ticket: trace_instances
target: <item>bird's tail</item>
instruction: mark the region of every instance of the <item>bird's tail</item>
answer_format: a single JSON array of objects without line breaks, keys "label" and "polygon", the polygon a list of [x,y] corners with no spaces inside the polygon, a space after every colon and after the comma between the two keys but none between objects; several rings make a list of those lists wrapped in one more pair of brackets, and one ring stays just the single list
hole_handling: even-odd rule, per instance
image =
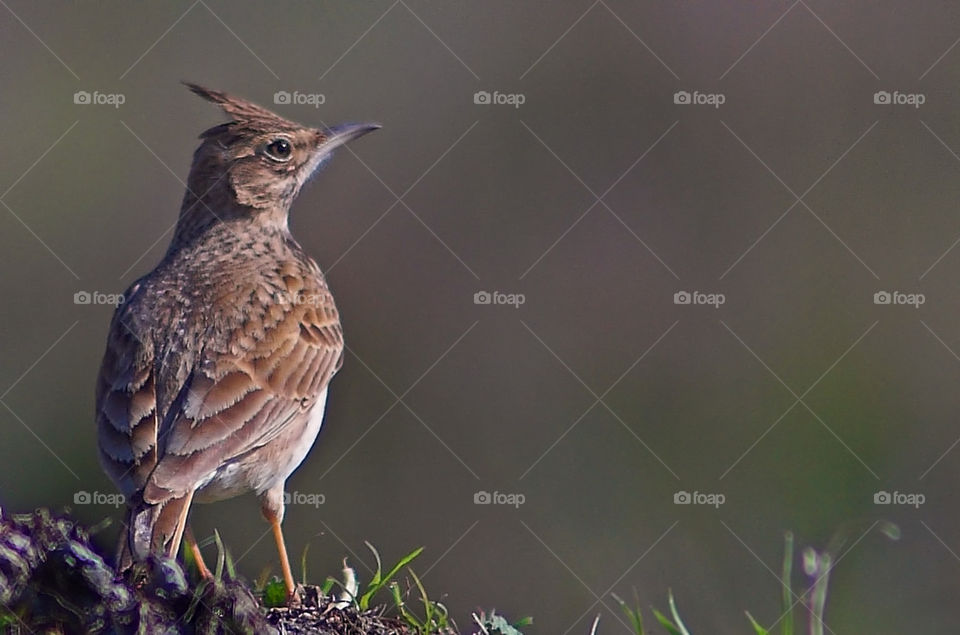
[{"label": "bird's tail", "polygon": [[176,554],[185,527],[187,514],[192,497],[188,494],[179,498],[172,498],[164,502],[152,504],[139,500],[132,503],[128,510],[125,527],[118,544],[116,564],[118,572],[127,571],[134,563],[145,560],[149,554],[154,553],[163,555]]}]

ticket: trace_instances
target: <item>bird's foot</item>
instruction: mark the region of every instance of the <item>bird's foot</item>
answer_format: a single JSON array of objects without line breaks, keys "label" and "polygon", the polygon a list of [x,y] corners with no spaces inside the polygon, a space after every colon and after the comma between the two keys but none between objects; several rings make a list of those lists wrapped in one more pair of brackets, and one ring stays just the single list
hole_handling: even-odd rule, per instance
[{"label": "bird's foot", "polygon": [[297,584],[292,590],[288,589],[286,601],[286,606],[289,608],[293,608],[303,606],[302,597],[303,589],[302,585]]}]

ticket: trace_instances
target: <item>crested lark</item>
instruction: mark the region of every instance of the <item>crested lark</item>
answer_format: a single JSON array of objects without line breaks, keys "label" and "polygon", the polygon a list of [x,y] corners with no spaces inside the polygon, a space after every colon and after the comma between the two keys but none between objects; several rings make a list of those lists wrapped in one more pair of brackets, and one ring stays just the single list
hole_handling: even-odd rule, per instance
[{"label": "crested lark", "polygon": [[353,124],[327,128],[306,128],[245,100],[188,83],[194,93],[220,106],[232,120],[205,131],[194,157],[175,233],[166,255],[155,269],[129,287],[113,318],[95,393],[101,465],[128,500],[127,526],[118,550],[118,568],[122,570],[154,551],[176,556],[185,530],[191,502],[216,501],[253,490],[260,498],[264,517],[272,524],[288,594],[293,597],[295,588],[282,535],[285,481],[307,455],[321,427],[328,384],[342,363],[343,340],[337,309],[320,269],[293,238],[288,229],[288,212],[301,187],[335,148],[379,127],[375,124]]}]

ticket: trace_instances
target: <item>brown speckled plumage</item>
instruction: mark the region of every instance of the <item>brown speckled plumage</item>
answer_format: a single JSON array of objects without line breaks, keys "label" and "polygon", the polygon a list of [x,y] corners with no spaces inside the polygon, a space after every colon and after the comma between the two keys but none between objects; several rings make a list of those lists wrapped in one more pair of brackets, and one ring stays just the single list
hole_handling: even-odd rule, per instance
[{"label": "brown speckled plumage", "polygon": [[378,126],[350,125],[327,130],[303,127],[244,100],[190,84],[195,93],[220,105],[232,120],[206,131],[196,152],[174,238],[161,264],[129,288],[112,321],[96,390],[96,402],[101,464],[129,501],[128,531],[121,541],[118,565],[122,568],[154,551],[176,552],[191,501],[216,500],[252,490],[261,497],[264,515],[273,523],[283,562],[286,558],[278,525],[283,517],[283,484],[309,449],[319,428],[328,383],[342,362],[343,340],[337,309],[319,267],[290,235],[287,222],[289,208],[304,182],[334,148]]}]

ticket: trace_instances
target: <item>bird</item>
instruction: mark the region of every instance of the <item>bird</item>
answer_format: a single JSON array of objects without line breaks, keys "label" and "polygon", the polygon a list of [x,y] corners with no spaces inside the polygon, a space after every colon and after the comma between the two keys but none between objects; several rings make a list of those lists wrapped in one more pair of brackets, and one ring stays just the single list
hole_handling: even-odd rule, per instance
[{"label": "bird", "polygon": [[[184,81],[190,91],[220,107],[229,120],[203,132],[193,158],[177,222],[168,248],[159,265],[128,287],[111,320],[95,393],[99,456],[102,467],[127,500],[127,517],[117,550],[116,567],[122,573],[152,554],[176,558],[186,531],[188,545],[198,557],[200,551],[186,524],[192,503],[212,502],[251,492],[258,495],[262,513],[273,530],[288,598],[295,601],[296,591],[282,532],[285,481],[303,461],[316,439],[322,423],[329,384],[343,363],[344,340],[338,310],[321,269],[292,236],[288,224],[290,208],[303,186],[337,148],[381,127],[376,123],[351,123],[328,127],[304,127],[248,100]],[[199,559],[201,576],[210,574]]]}]

